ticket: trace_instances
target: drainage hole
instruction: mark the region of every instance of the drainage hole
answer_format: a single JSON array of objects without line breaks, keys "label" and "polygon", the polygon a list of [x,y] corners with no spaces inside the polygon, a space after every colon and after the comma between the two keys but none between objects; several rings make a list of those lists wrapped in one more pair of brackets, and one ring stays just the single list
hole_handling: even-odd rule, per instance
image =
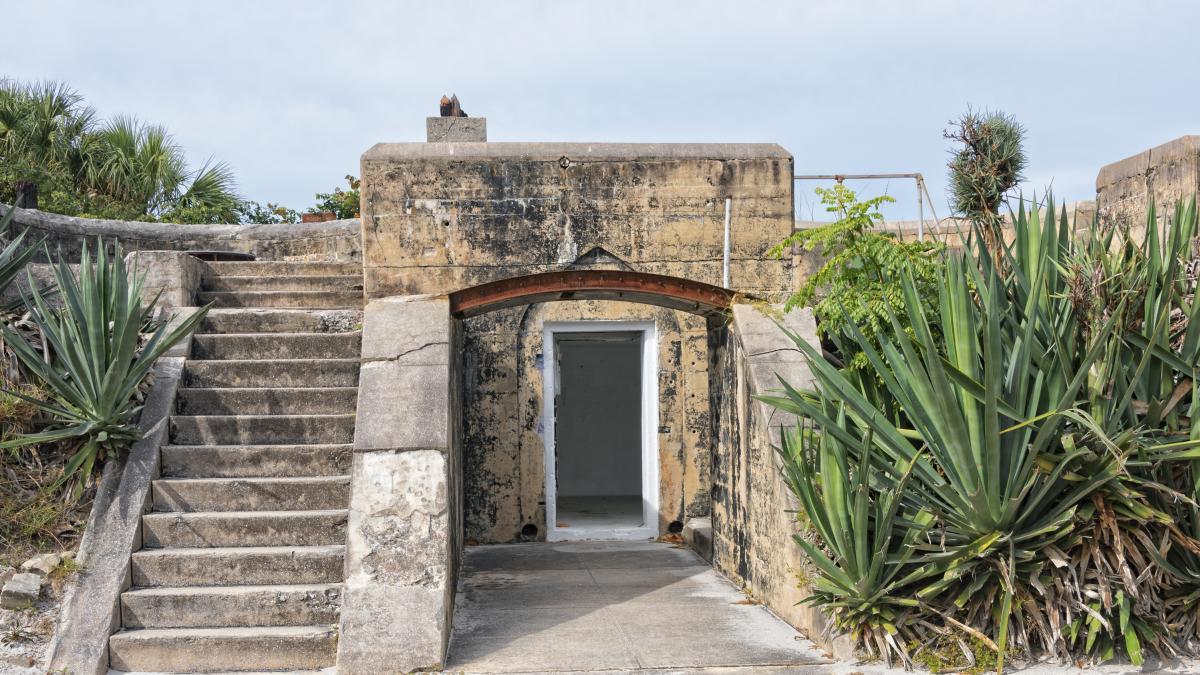
[{"label": "drainage hole", "polygon": [[538,532],[538,526],[532,523],[526,523],[521,530],[521,536],[523,540],[530,541],[536,539]]},{"label": "drainage hole", "polygon": [[669,523],[668,528],[668,532],[672,534],[678,534],[682,532],[684,526],[681,521],[676,520]]}]

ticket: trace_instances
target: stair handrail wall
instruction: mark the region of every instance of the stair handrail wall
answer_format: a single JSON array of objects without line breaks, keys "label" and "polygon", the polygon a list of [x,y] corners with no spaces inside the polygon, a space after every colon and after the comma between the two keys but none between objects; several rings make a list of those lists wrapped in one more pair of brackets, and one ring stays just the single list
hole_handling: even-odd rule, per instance
[{"label": "stair handrail wall", "polygon": [[[76,581],[68,587],[48,651],[49,672],[66,672],[78,675],[103,675],[109,671],[108,645],[110,636],[120,624],[120,596],[130,586],[130,556],[141,547],[141,518],[149,503],[152,481],[160,475],[159,450],[169,437],[169,422],[190,344],[190,336],[174,348],[172,354],[160,358],[154,368],[154,382],[147,396],[139,424],[143,437],[127,452],[110,461],[104,468],[76,559],[82,568]],[[190,307],[177,310],[176,321],[199,308]]]},{"label": "stair handrail wall", "polygon": [[[300,260],[316,262],[352,262],[361,260],[361,224],[358,218],[305,223],[281,223],[185,224],[82,218],[29,209],[13,208],[15,214],[8,231],[0,234],[8,238],[29,229],[28,243],[44,240],[52,256],[76,261],[84,242],[94,243],[96,238],[120,241],[124,250],[224,251],[250,254],[261,260]],[[40,262],[47,262],[40,252],[36,259]]]}]

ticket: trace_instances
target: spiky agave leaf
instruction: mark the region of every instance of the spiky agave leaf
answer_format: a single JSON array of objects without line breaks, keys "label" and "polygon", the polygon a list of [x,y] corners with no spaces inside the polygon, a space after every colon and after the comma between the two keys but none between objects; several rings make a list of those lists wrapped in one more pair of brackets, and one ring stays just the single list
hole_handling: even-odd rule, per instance
[{"label": "spiky agave leaf", "polygon": [[148,322],[154,303],[142,304],[141,293],[144,277],[130,277],[118,244],[112,257],[99,239],[95,259],[86,243],[81,254],[78,278],[64,260],[54,265],[54,279],[63,304],[61,309],[50,306],[45,293],[33,286],[30,299],[34,319],[42,331],[54,357],[50,363],[8,326],[0,325],[0,334],[26,369],[44,383],[52,394],[53,400],[37,400],[15,392],[10,393],[40,406],[54,421],[45,431],[0,443],[0,448],[20,447],[32,444],[77,439],[81,444],[67,464],[60,484],[78,473],[86,477],[104,456],[127,447],[141,435],[135,421],[140,408],[133,393],[160,356],[191,332],[207,312],[206,307],[173,326],[164,323],[157,326],[144,346],[140,346],[140,331]]}]

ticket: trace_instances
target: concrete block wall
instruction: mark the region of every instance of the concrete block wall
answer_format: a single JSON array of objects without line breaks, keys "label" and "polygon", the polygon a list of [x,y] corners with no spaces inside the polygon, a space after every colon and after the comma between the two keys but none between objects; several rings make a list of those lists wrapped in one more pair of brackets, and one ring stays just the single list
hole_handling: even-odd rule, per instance
[{"label": "concrete block wall", "polygon": [[[260,260],[352,262],[361,259],[361,229],[358,219],[335,220],[315,223],[241,224],[179,224],[80,218],[27,209],[17,209],[8,236],[28,229],[27,242],[32,245],[43,239],[53,257],[76,262],[84,241],[94,248],[97,237],[109,242],[119,240],[126,251],[227,251],[253,254]],[[45,261],[41,254],[36,259]]]},{"label": "concrete block wall", "polygon": [[[588,268],[635,270],[720,284],[722,279],[725,197],[732,197],[731,280],[735,289],[764,296],[783,296],[793,287],[792,260],[768,258],[767,251],[792,231],[792,157],[779,146],[537,143],[412,143],[376,145],[362,157],[362,190],[364,258],[367,297],[411,293],[442,294],[494,280],[552,270]],[[576,320],[654,321],[659,338],[659,417],[660,529],[708,513],[711,453],[705,320],[691,314],[634,303],[590,301],[533,305],[499,311],[467,320],[463,324],[464,476],[465,537],[481,543],[517,541],[526,525],[535,525],[538,539],[546,536],[542,413],[544,406],[539,359],[545,321]]]},{"label": "concrete block wall", "polygon": [[1154,201],[1160,218],[1173,213],[1175,200],[1192,198],[1200,188],[1200,136],[1184,136],[1105,166],[1099,170],[1096,181],[1096,200],[1099,216],[1102,223],[1129,228],[1140,236],[1145,230],[1147,211],[1150,201]]},{"label": "concrete block wall", "polygon": [[818,344],[812,309],[804,308],[774,318],[753,305],[735,304],[732,324],[710,324],[710,368],[714,374],[712,385],[714,447],[712,501],[713,565],[786,621],[841,658],[853,657],[853,646],[845,636],[829,636],[827,619],[819,609],[799,603],[811,594],[806,582],[813,572],[806,557],[792,538],[805,530],[797,515],[801,507],[780,476],[781,466],[777,451],[781,427],[793,427],[796,420],[753,397],[781,391],[780,377],[796,388],[810,388],[813,380],[804,355],[776,322],[812,344]]}]

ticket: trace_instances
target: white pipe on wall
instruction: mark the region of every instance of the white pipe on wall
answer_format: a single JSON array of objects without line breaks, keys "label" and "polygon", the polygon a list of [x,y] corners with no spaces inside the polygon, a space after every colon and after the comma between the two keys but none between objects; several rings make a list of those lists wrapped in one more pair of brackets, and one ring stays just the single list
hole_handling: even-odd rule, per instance
[{"label": "white pipe on wall", "polygon": [[724,236],[723,259],[723,275],[722,279],[723,287],[727,289],[730,288],[730,266],[731,244],[731,207],[732,199],[728,196],[725,201]]}]

